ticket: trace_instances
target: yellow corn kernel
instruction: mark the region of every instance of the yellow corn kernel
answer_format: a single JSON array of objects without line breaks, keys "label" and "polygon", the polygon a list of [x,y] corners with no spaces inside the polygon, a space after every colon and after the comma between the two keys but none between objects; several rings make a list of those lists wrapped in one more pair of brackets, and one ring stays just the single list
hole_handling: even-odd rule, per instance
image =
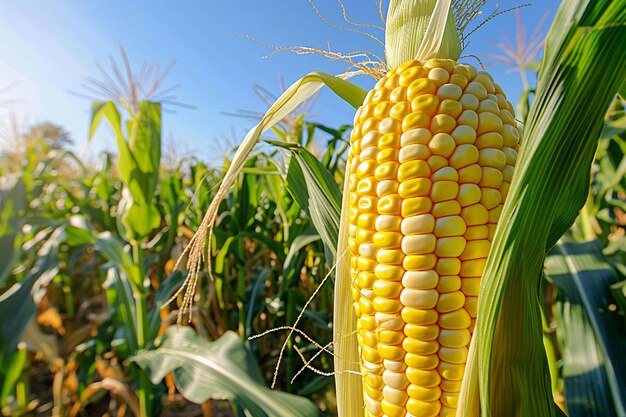
[{"label": "yellow corn kernel", "polygon": [[400,148],[400,136],[396,133],[386,133],[388,134],[381,135],[378,140],[378,149],[395,148]]},{"label": "yellow corn kernel", "polygon": [[434,369],[438,366],[439,362],[439,358],[436,354],[422,355],[410,353],[407,353],[405,357],[405,362],[408,367],[417,369],[426,370]]},{"label": "yellow corn kernel", "polygon": [[484,86],[479,83],[472,81],[467,86],[464,91],[465,94],[470,94],[474,95],[477,99],[481,101],[487,98],[487,91]]},{"label": "yellow corn kernel", "polygon": [[476,140],[476,134],[475,130],[470,126],[464,124],[460,124],[452,131],[451,135],[457,145],[468,144],[473,144]]},{"label": "yellow corn kernel", "polygon": [[438,238],[456,236],[461,236],[465,233],[466,227],[464,220],[459,216],[449,216],[447,217],[442,217],[437,219],[435,225],[434,231],[434,235]]},{"label": "yellow corn kernel", "polygon": [[477,317],[478,305],[478,297],[466,297],[464,308],[464,309],[468,311],[468,313],[472,319],[476,318]]},{"label": "yellow corn kernel", "polygon": [[460,144],[456,149],[450,157],[449,161],[450,165],[460,171],[460,169],[476,163],[479,159],[479,154],[478,150],[474,145],[468,144]]},{"label": "yellow corn kernel", "polygon": [[498,115],[488,112],[478,113],[479,122],[478,125],[477,134],[480,135],[487,132],[503,132],[503,124],[501,120]]},{"label": "yellow corn kernel", "polygon": [[432,80],[425,78],[419,78],[411,83],[407,88],[407,100],[412,101],[417,95],[432,94],[436,94],[436,88],[435,84]]},{"label": "yellow corn kernel", "polygon": [[406,352],[418,355],[427,355],[436,353],[439,349],[439,345],[437,341],[424,341],[407,337],[402,341],[402,346]]},{"label": "yellow corn kernel", "polygon": [[405,199],[402,203],[402,207],[401,212],[402,216],[406,218],[417,215],[422,214],[429,213],[433,206],[430,198],[426,197],[417,197]]},{"label": "yellow corn kernel", "polygon": [[389,112],[389,116],[397,120],[401,120],[412,111],[411,110],[410,104],[404,101],[402,101],[395,104],[390,108]]},{"label": "yellow corn kernel", "polygon": [[387,101],[383,101],[385,102],[381,102],[376,105],[373,112],[373,116],[379,120],[383,120],[385,118],[389,116],[389,112],[391,107],[391,103]]},{"label": "yellow corn kernel", "polygon": [[401,265],[404,258],[404,255],[401,250],[389,249],[379,249],[376,254],[376,259],[379,263],[386,264],[397,265]]},{"label": "yellow corn kernel", "polygon": [[[434,116],[430,125],[431,131],[433,134],[440,133],[451,133],[456,126],[456,120],[452,116],[445,114],[439,114]],[[424,127],[423,125],[418,127]],[[480,117],[479,122],[480,124]]]},{"label": "yellow corn kernel", "polygon": [[376,312],[389,314],[401,312],[403,306],[399,300],[379,297],[375,297],[374,302],[373,301],[372,306]]},{"label": "yellow corn kernel", "polygon": [[461,287],[461,278],[456,275],[445,275],[440,277],[439,282],[437,286],[437,290],[438,290],[440,294],[453,292],[459,290]]},{"label": "yellow corn kernel", "polygon": [[398,405],[393,403],[386,400],[381,400],[381,407],[384,413],[388,417],[404,417],[406,412],[403,404]]},{"label": "yellow corn kernel", "polygon": [[440,386],[443,392],[449,392],[456,393],[460,392],[461,386],[461,381],[453,381],[445,379],[443,379],[441,384]]},{"label": "yellow corn kernel", "polygon": [[456,100],[446,99],[441,102],[439,109],[439,113],[446,114],[456,119],[461,115],[463,111],[463,106]]},{"label": "yellow corn kernel", "polygon": [[463,184],[464,183],[471,183],[478,184],[481,180],[483,173],[482,168],[477,164],[473,164],[463,168],[459,170],[459,182]]},{"label": "yellow corn kernel", "polygon": [[401,280],[403,275],[405,271],[401,266],[379,264],[375,266],[374,271],[376,278],[387,281],[397,281]]},{"label": "yellow corn kernel", "polygon": [[404,338],[404,334],[399,331],[385,330],[381,330],[378,334],[379,343],[387,345],[397,345],[401,344]]},{"label": "yellow corn kernel", "polygon": [[[428,388],[429,387],[434,387],[438,386],[441,381],[441,377],[436,370],[427,370],[408,367],[406,371],[406,376],[410,383],[419,386]],[[437,366],[440,367],[441,363]]]},{"label": "yellow corn kernel", "polygon": [[361,352],[361,356],[367,361],[372,363],[376,363],[381,361],[381,358],[376,348],[372,348],[365,344],[362,347]]},{"label": "yellow corn kernel", "polygon": [[467,296],[473,296],[477,297],[479,295],[480,285],[480,278],[463,278],[461,281],[461,289],[463,293]]},{"label": "yellow corn kernel", "polygon": [[404,332],[405,335],[414,339],[423,340],[425,341],[436,340],[439,334],[439,327],[436,325],[425,325],[427,326],[412,324],[410,323],[405,325]]},{"label": "yellow corn kernel", "polygon": [[400,330],[404,327],[404,323],[401,316],[397,314],[392,314],[376,313],[375,317],[376,321],[381,328],[389,330]]},{"label": "yellow corn kernel", "polygon": [[450,200],[452,200],[456,198],[459,190],[459,186],[457,182],[451,181],[438,181],[433,184],[430,195],[433,202],[435,203]]},{"label": "yellow corn kernel", "polygon": [[400,165],[398,162],[392,161],[382,163],[375,168],[374,173],[375,179],[379,181],[386,180],[395,179]]},{"label": "yellow corn kernel", "polygon": [[400,214],[400,208],[402,201],[398,195],[394,194],[388,194],[378,199],[378,203],[376,207],[379,214],[396,215]]},{"label": "yellow corn kernel", "polygon": [[510,125],[504,125],[502,134],[504,139],[504,146],[513,147],[519,143],[520,136],[520,132],[517,128]]},{"label": "yellow corn kernel", "polygon": [[396,180],[383,180],[378,182],[376,186],[376,193],[377,197],[383,197],[387,195],[393,194],[397,194],[398,188],[399,186]]},{"label": "yellow corn kernel", "polygon": [[466,241],[463,237],[459,236],[455,236],[453,237],[439,238],[436,243],[435,254],[439,257],[459,257],[465,248]]},{"label": "yellow corn kernel", "polygon": [[407,323],[423,325],[433,324],[438,322],[439,316],[436,310],[422,310],[409,307],[404,307],[401,313],[402,319]]},{"label": "yellow corn kernel", "polygon": [[404,132],[400,138],[400,143],[402,147],[413,144],[427,144],[432,135],[429,129],[423,128],[418,128],[416,129],[412,129]]},{"label": "yellow corn kernel", "polygon": [[434,116],[437,112],[439,105],[439,99],[436,95],[432,94],[424,94],[416,97],[411,101],[411,110],[425,113],[430,117]]},{"label": "yellow corn kernel", "polygon": [[413,80],[422,78],[426,75],[427,71],[423,67],[419,66],[413,66],[405,70],[400,73],[399,82],[400,86],[408,87]]},{"label": "yellow corn kernel", "polygon": [[455,84],[461,87],[461,88],[465,88],[468,83],[468,81],[467,77],[457,72],[450,77],[450,82]]},{"label": "yellow corn kernel", "polygon": [[453,311],[458,309],[464,306],[465,302],[465,295],[460,291],[456,291],[454,292],[440,294],[439,299],[437,303],[436,309],[441,313],[445,313]]},{"label": "yellow corn kernel", "polygon": [[468,347],[451,348],[443,347],[439,350],[438,354],[442,361],[453,364],[465,364],[468,354]]},{"label": "yellow corn kernel", "polygon": [[453,83],[449,83],[443,85],[438,88],[437,95],[442,100],[448,99],[456,101],[460,99],[463,94],[461,87]]},{"label": "yellow corn kernel", "polygon": [[495,114],[498,115],[500,114],[500,109],[498,105],[497,100],[489,99],[490,98],[481,101],[478,110],[479,114],[481,112],[490,112]]},{"label": "yellow corn kernel", "polygon": [[400,182],[403,182],[409,179],[421,177],[422,178],[429,178],[431,173],[430,167],[426,161],[420,160],[411,161],[400,164],[397,173],[397,177]]},{"label": "yellow corn kernel", "polygon": [[440,334],[438,339],[440,344],[444,347],[455,348],[469,346],[471,334],[467,329],[441,329]]},{"label": "yellow corn kernel", "polygon": [[447,158],[452,154],[456,147],[456,143],[453,138],[449,134],[443,133],[438,133],[433,136],[428,145],[432,153]]},{"label": "yellow corn kernel", "polygon": [[435,172],[444,167],[448,165],[448,160],[444,157],[437,155],[431,155],[427,160],[427,162],[431,169],[431,172]]},{"label": "yellow corn kernel", "polygon": [[460,276],[463,277],[480,277],[484,269],[486,262],[486,258],[482,258],[480,259],[476,259],[464,261],[461,263],[461,267]]},{"label": "yellow corn kernel", "polygon": [[437,203],[432,206],[432,212],[433,216],[438,217],[436,218],[443,217],[457,215],[461,213],[461,207],[458,202],[459,201],[453,200],[446,201]]},{"label": "yellow corn kernel", "polygon": [[397,372],[393,372],[388,370],[384,370],[382,376],[385,383],[389,386],[396,389],[403,390],[410,384],[405,373]]},{"label": "yellow corn kernel", "polygon": [[483,167],[492,167],[497,169],[501,171],[506,165],[506,157],[503,151],[497,149],[491,148],[487,148],[479,151],[479,158],[478,163]]},{"label": "yellow corn kernel", "polygon": [[503,147],[503,138],[501,134],[497,132],[487,132],[477,137],[475,144],[476,147],[480,150],[487,148],[498,148],[498,149]]},{"label": "yellow corn kernel", "polygon": [[401,293],[404,287],[398,282],[394,282],[379,280],[374,283],[373,288],[374,294],[379,297],[390,298],[397,298]]},{"label": "yellow corn kernel", "polygon": [[483,174],[479,186],[483,188],[483,191],[488,190],[491,188],[498,189],[502,187],[503,183],[503,172],[498,169],[486,166],[487,167],[482,168]]},{"label": "yellow corn kernel", "polygon": [[375,331],[377,329],[377,325],[374,316],[367,315],[366,317],[365,315],[360,318],[359,319],[359,323],[363,329],[364,329],[371,332]]},{"label": "yellow corn kernel", "polygon": [[457,119],[457,125],[463,125],[470,128],[474,131],[474,139],[476,136],[476,132],[475,132],[478,127],[478,121],[479,123],[478,114],[473,110],[465,109]]},{"label": "yellow corn kernel", "polygon": [[495,187],[493,188],[483,188],[480,203],[487,209],[489,210],[496,207],[502,203],[502,196],[500,192],[496,189],[500,187]]},{"label": "yellow corn kernel", "polygon": [[458,397],[459,397],[458,393],[451,393],[445,392],[447,393],[443,393],[440,400],[443,406],[451,408],[456,408],[458,404]]},{"label": "yellow corn kernel", "polygon": [[461,364],[452,364],[441,361],[438,367],[438,371],[442,378],[453,381],[458,381],[462,380],[464,370],[465,366]]},{"label": "yellow corn kernel", "polygon": [[411,270],[412,271],[428,270],[433,268],[436,264],[438,258],[433,254],[427,254],[423,255],[407,255],[404,260],[402,265],[407,271]]},{"label": "yellow corn kernel", "polygon": [[439,258],[436,265],[436,272],[440,275],[455,275],[459,273],[461,268],[461,261],[457,258]]},{"label": "yellow corn kernel", "polygon": [[386,162],[394,162],[398,160],[399,152],[397,149],[389,148],[381,150],[376,154],[376,161],[378,164],[382,164]]},{"label": "yellow corn kernel", "polygon": [[470,206],[469,206],[462,209],[461,214],[467,225],[470,226],[485,224],[488,222],[488,212],[486,208],[480,204],[475,204]]},{"label": "yellow corn kernel", "polygon": [[364,383],[374,390],[378,391],[382,391],[384,384],[382,377],[382,376],[372,373],[367,373],[365,374],[364,379]]},{"label": "yellow corn kernel", "polygon": [[440,411],[441,407],[441,402],[437,401],[428,402],[416,400],[410,398],[407,403],[406,407],[407,411],[413,415],[413,417],[434,417],[438,415]]},{"label": "yellow corn kernel", "polygon": [[466,232],[464,236],[467,241],[482,239],[488,239],[488,229],[486,225],[478,225],[476,226],[471,226],[467,227]]},{"label": "yellow corn kernel", "polygon": [[471,317],[465,309],[459,309],[452,312],[444,313],[439,316],[438,322],[441,328],[444,329],[456,330],[457,329],[466,329],[470,324]]},{"label": "yellow corn kernel", "polygon": [[431,175],[432,181],[453,181],[458,182],[459,177],[457,172],[454,168],[449,166],[444,166],[446,167],[441,168]]},{"label": "yellow corn kernel", "polygon": [[430,309],[434,308],[437,303],[439,295],[437,291],[433,289],[427,290],[418,290],[405,288],[402,292],[400,296],[400,301],[404,306],[413,308],[418,309]]},{"label": "yellow corn kernel", "polygon": [[395,361],[399,361],[403,359],[405,354],[405,350],[401,346],[389,345],[381,345],[378,350],[380,357],[387,360]]},{"label": "yellow corn kernel", "polygon": [[418,235],[403,236],[402,244],[402,251],[407,255],[415,255],[432,253],[434,251],[436,242],[436,237],[431,234],[422,234]]},{"label": "yellow corn kernel", "polygon": [[435,271],[431,270],[425,271],[406,271],[402,278],[402,284],[406,289],[419,290],[427,290],[435,288],[437,286],[439,277]]},{"label": "yellow corn kernel", "polygon": [[431,189],[431,183],[430,179],[426,178],[414,178],[401,183],[399,184],[398,191],[398,195],[402,198],[408,198],[413,197],[424,196],[429,194]]},{"label": "yellow corn kernel", "polygon": [[401,148],[398,157],[398,162],[402,163],[414,160],[424,160],[428,158],[431,154],[431,153],[428,147],[422,144],[412,144],[410,145],[406,145]]},{"label": "yellow corn kernel", "polygon": [[460,260],[464,261],[467,260],[471,260],[481,258],[486,258],[489,252],[491,244],[488,240],[476,240],[467,242],[464,252],[460,255]]},{"label": "yellow corn kernel", "polygon": [[407,393],[411,400],[412,399],[422,401],[435,401],[439,399],[442,394],[442,390],[438,387],[428,387],[428,388],[413,384],[410,384],[407,389]]}]

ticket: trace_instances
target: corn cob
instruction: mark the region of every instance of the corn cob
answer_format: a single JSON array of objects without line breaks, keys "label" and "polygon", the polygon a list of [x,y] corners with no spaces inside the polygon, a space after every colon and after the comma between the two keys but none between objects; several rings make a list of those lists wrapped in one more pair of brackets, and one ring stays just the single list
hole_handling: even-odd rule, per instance
[{"label": "corn cob", "polygon": [[476,315],[480,279],[516,161],[520,132],[516,125],[513,108],[490,74],[448,59],[431,59],[424,63],[409,61],[389,71],[369,93],[356,114],[351,139],[349,186],[349,241],[353,302],[358,321],[357,327],[366,416],[411,417],[454,416]]}]

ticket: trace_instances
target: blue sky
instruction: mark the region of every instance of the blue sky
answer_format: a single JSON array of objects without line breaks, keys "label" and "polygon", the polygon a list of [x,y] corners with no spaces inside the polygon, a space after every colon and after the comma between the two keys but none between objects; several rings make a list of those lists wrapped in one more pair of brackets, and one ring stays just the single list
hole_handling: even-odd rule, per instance
[{"label": "blue sky", "polygon": [[[264,58],[272,49],[234,35],[246,35],[267,43],[285,46],[298,45],[338,51],[369,50],[382,55],[382,47],[367,37],[331,27],[318,17],[307,0],[242,0],[234,1],[196,0],[168,1],[164,0],[98,1],[3,0],[0,4],[0,87],[16,82],[16,86],[0,98],[21,100],[9,110],[24,123],[50,121],[64,126],[73,136],[78,152],[86,157],[102,149],[115,149],[106,131],[101,130],[91,145],[87,141],[90,102],[69,93],[84,91],[80,85],[86,77],[96,74],[95,60],[106,65],[109,55],[119,58],[118,46],[123,45],[135,67],[146,61],[166,65],[174,58],[177,63],[166,85],[181,84],[176,93],[180,101],[196,106],[196,110],[178,109],[175,114],[164,114],[164,138],[174,138],[181,147],[207,159],[218,158],[231,147],[232,130],[239,141],[252,123],[222,114],[240,109],[263,110],[265,105],[253,94],[252,85],[257,84],[277,93],[281,76],[288,85],[312,70],[337,74],[346,69],[345,64],[314,55],[307,56],[284,52]],[[508,13],[491,21],[471,37],[467,53],[485,58],[485,54],[496,51],[493,42],[505,31],[513,36],[515,13]],[[352,122],[353,108],[324,91],[312,110],[316,121],[332,126]],[[345,0],[349,16],[353,21],[380,23],[375,0]],[[543,0],[520,10],[530,32],[547,10],[553,18],[559,4],[558,0]],[[521,91],[519,76],[497,66],[489,69],[513,102]],[[317,0],[316,4],[328,20],[343,24],[339,2],[332,0]],[[375,82],[363,75],[354,81],[367,89]],[[522,3],[507,1],[498,2],[501,9]],[[7,122],[9,113],[5,109],[0,115],[0,122]],[[497,3],[491,0],[485,10],[492,10]],[[467,62],[477,65],[470,57]]]}]

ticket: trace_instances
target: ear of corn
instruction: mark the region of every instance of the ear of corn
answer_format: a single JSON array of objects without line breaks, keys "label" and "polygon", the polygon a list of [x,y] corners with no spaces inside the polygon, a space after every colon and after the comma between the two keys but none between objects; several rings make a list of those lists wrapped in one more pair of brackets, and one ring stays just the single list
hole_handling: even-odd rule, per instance
[{"label": "ear of corn", "polygon": [[349,248],[351,255],[352,294],[356,316],[366,416],[408,417],[455,416],[471,336],[477,314],[477,299],[481,277],[493,235],[509,186],[519,147],[520,132],[516,126],[513,107],[489,74],[448,59],[432,59],[425,62],[409,61],[391,70],[369,93],[355,117],[351,141],[349,184]]}]

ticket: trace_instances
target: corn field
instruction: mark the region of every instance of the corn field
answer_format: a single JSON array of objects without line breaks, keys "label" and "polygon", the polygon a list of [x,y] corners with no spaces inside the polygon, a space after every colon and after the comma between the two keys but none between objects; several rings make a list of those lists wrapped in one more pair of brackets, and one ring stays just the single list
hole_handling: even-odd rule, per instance
[{"label": "corn field", "polygon": [[[173,156],[163,138],[163,113],[175,100],[155,93],[170,67],[145,86],[124,78],[114,65],[110,78],[120,88],[89,80],[92,101],[89,140],[104,126],[115,152],[101,151],[95,164],[79,159],[64,128],[49,122],[14,127],[0,156],[0,409],[3,416],[80,416],[427,417],[626,416],[626,0],[563,0],[545,37],[512,49],[501,43],[495,61],[515,67],[524,89],[520,97],[510,97],[482,62],[472,62],[463,53],[474,30],[485,30],[501,12],[480,12],[492,3],[480,0],[393,0],[385,3],[385,58],[292,48],[294,52],[347,61],[350,70],[337,76],[313,71],[291,85],[254,118],[257,123],[219,165],[191,155]],[[336,105],[354,108],[354,118],[337,127],[314,119],[309,104],[325,86],[341,98]],[[367,77],[368,91],[349,81],[356,75]]]}]

